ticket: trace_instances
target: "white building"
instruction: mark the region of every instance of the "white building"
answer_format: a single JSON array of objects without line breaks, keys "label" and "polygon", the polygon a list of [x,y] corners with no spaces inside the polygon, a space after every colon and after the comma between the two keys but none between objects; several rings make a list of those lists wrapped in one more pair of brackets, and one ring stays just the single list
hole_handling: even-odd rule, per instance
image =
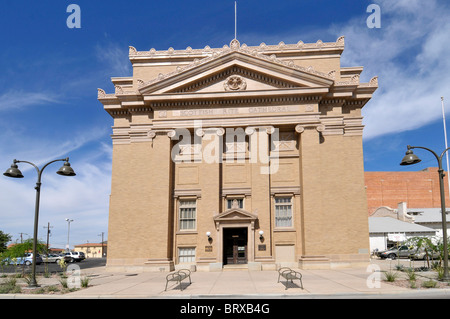
[{"label": "white building", "polygon": [[401,242],[413,237],[424,236],[422,237],[435,236],[437,230],[414,223],[402,221],[391,217],[369,217],[369,227],[370,249],[372,251],[378,249],[379,251],[387,249],[397,244],[397,242]]},{"label": "white building", "polygon": [[[408,215],[414,218],[415,223],[424,226],[434,229],[437,237],[441,238],[443,237],[442,224],[442,217],[440,208],[410,208],[406,210]],[[447,236],[450,236],[449,222],[450,216],[449,211],[446,212],[447,230]]]}]

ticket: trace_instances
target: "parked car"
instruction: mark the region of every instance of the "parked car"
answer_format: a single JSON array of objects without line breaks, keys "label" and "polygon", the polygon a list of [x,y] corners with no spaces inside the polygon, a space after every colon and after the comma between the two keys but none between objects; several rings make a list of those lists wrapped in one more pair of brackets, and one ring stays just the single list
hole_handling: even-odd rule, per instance
[{"label": "parked car", "polygon": [[[17,265],[23,265],[23,264],[27,265],[27,266],[32,264],[33,260],[33,254],[31,253],[27,253],[23,256],[10,259],[9,259],[6,261],[10,264]],[[43,261],[40,255],[38,253],[36,256],[36,265],[38,265],[42,263]]]},{"label": "parked car", "polygon": [[85,259],[85,254],[82,252],[69,252],[65,253],[65,261],[68,262],[79,262]]},{"label": "parked car", "polygon": [[47,255],[43,255],[42,258],[43,262],[54,263],[52,262],[57,263],[62,259],[64,259],[64,256],[62,255],[51,254]]},{"label": "parked car", "polygon": [[[426,260],[427,256],[427,253],[422,249],[418,250],[417,250],[409,256],[411,259],[418,260]],[[428,252],[428,258],[431,260],[439,260],[440,256],[440,253],[438,252]]]},{"label": "parked car", "polygon": [[378,256],[383,259],[388,258],[394,259],[399,258],[409,258],[410,255],[415,252],[414,250],[405,245],[398,247],[393,247],[388,250],[384,251],[378,252]]}]

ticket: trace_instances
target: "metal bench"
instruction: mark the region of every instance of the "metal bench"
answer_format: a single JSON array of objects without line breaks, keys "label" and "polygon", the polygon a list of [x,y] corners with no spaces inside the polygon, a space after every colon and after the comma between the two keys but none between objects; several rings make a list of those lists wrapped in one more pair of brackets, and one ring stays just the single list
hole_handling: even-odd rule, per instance
[{"label": "metal bench", "polygon": [[301,273],[298,272],[291,269],[287,267],[283,267],[278,270],[279,275],[278,278],[278,282],[280,282],[280,277],[282,277],[286,279],[286,290],[288,289],[288,285],[289,279],[293,284],[293,280],[297,280],[297,278],[300,282],[301,289],[303,289],[302,278],[302,277]]},{"label": "metal bench", "polygon": [[190,274],[191,274],[190,270],[186,269],[181,269],[177,271],[169,274],[166,277],[166,284],[165,291],[167,291],[167,287],[169,282],[171,281],[175,281],[179,283],[181,291],[182,290],[183,290],[181,283],[184,279],[189,278],[190,285],[192,283],[191,280]]}]

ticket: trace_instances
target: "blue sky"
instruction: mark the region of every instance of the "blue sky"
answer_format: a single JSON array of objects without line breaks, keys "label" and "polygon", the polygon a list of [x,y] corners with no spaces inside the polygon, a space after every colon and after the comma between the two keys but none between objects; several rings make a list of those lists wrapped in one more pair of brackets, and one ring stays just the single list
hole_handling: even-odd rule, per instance
[{"label": "blue sky", "polygon": [[[204,1],[124,1],[50,0],[34,1],[14,0],[2,5],[0,12],[0,131],[0,168],[6,170],[14,159],[30,161],[40,166],[53,159],[69,156],[77,177],[67,178],[54,174],[62,163],[52,164],[44,170],[39,228],[39,238],[45,241],[47,222],[52,226],[51,246],[63,248],[67,242],[67,218],[71,218],[70,245],[100,241],[102,231],[107,239],[107,228],[111,167],[111,119],[97,100],[97,87],[111,94],[114,90],[109,78],[132,75],[128,56],[128,45],[142,51],[154,48],[158,50],[194,48],[219,47],[230,43],[234,35],[234,0]],[[344,34],[346,45],[342,58],[342,66],[364,66],[361,81],[367,81],[376,74],[379,78],[379,89],[363,110],[365,129],[364,138],[365,170],[417,170],[436,165],[436,160],[426,151],[416,151],[423,161],[412,167],[398,166],[408,144],[428,147],[440,153],[445,148],[441,106],[442,95],[446,108],[450,110],[450,19],[450,4],[444,0],[334,0],[298,0],[294,1],[242,0],[238,2],[237,39],[249,45],[288,43],[325,41],[330,43]],[[26,178],[19,180],[0,177],[0,230],[12,235],[15,241],[22,232],[25,238],[33,236],[33,225],[36,173],[30,165],[20,164]],[[68,4],[78,4],[81,10],[81,29],[69,29],[66,24]],[[373,3],[381,8],[381,28],[368,29],[366,8]]]}]

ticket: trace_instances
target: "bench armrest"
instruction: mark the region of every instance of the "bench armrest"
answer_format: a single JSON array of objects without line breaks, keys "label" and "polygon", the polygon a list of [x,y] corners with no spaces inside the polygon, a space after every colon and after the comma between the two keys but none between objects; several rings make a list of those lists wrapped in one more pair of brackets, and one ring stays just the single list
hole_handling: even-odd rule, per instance
[{"label": "bench armrest", "polygon": [[285,276],[291,274],[293,271],[294,273],[294,271],[290,269],[287,269],[281,272],[282,277],[283,276]]},{"label": "bench armrest", "polygon": [[280,274],[286,271],[291,271],[291,269],[287,267],[282,267],[278,269],[278,271]]},{"label": "bench armrest", "polygon": [[301,273],[294,271],[292,271],[290,275],[294,277],[296,279],[301,279],[302,277]]},{"label": "bench armrest", "polygon": [[185,275],[190,276],[191,272],[189,269],[181,269],[177,272],[180,273],[184,273]]},{"label": "bench armrest", "polygon": [[179,272],[173,272],[175,273],[171,273],[166,276],[166,280],[173,280],[177,277],[179,277],[181,276],[177,273]]}]

